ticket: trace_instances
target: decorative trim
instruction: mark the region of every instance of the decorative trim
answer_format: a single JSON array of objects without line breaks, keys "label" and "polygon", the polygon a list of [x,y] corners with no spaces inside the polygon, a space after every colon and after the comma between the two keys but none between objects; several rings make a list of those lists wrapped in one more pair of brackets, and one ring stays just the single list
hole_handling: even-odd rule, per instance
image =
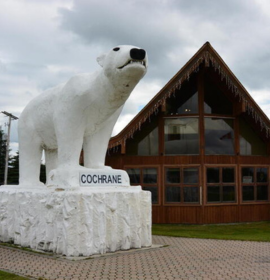
[{"label": "decorative trim", "polygon": [[[161,92],[160,96],[147,112],[141,116],[141,117],[121,139],[115,142],[109,144],[109,149],[115,148],[120,145],[125,145],[127,139],[132,138],[136,131],[141,129],[141,125],[147,120],[151,121],[151,117],[154,113],[157,114],[160,106],[165,105],[167,99],[171,97],[171,95],[175,95],[176,90],[180,90],[182,85],[184,81],[189,81],[191,74],[198,72],[200,65],[204,62],[205,66],[209,67],[211,64],[214,69],[220,75],[221,81],[225,80],[227,86],[230,91],[237,97],[239,102],[244,102],[245,107],[249,115],[251,115],[255,121],[260,123],[261,131],[265,129],[267,138],[269,137],[269,133],[270,129],[269,127],[257,111],[249,101],[250,97],[239,87],[236,84],[221,64],[214,57],[209,51],[205,50],[201,54],[191,66],[186,68],[183,73],[179,73],[179,78],[175,80],[169,88],[162,94]],[[156,95],[158,98],[159,94]]]}]

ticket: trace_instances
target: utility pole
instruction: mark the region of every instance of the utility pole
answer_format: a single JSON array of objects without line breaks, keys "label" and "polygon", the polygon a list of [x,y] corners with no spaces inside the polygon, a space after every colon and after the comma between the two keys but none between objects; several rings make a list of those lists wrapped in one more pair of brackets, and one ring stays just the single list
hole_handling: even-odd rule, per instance
[{"label": "utility pole", "polygon": [[9,117],[8,128],[8,135],[7,140],[6,151],[5,168],[4,181],[4,185],[7,185],[8,167],[9,150],[10,136],[11,122],[12,120],[16,120],[19,118],[15,116],[10,113],[6,112],[7,111],[2,111],[2,113]]}]

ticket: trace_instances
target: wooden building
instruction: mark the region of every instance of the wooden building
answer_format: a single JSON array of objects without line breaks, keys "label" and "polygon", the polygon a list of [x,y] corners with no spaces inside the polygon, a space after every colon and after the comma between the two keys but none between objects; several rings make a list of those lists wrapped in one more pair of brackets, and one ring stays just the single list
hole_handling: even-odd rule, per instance
[{"label": "wooden building", "polygon": [[130,176],[131,184],[136,185],[141,185],[144,189],[152,192],[153,214],[153,223],[188,223],[193,224],[228,223],[270,220],[269,186],[270,174],[270,121],[208,41],[119,134],[110,140],[106,160],[106,164],[113,167],[126,170]]}]

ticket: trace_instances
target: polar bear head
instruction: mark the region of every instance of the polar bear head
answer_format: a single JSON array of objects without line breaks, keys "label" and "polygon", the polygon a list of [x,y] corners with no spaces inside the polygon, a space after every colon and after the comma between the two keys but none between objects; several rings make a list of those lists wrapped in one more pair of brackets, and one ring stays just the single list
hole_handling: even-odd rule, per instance
[{"label": "polar bear head", "polygon": [[146,51],[140,48],[134,46],[126,45],[120,45],[115,47],[106,54],[103,54],[97,58],[98,62],[103,69],[105,76],[115,85],[133,88],[146,73],[148,65],[148,60]]}]

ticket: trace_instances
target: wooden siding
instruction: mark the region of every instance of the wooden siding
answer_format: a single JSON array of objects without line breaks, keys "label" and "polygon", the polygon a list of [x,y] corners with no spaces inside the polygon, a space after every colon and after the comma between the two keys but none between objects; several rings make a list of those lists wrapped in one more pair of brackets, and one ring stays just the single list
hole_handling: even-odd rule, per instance
[{"label": "wooden siding", "polygon": [[270,221],[270,204],[265,204],[259,205],[255,204],[253,205],[234,205],[226,206],[222,205],[218,206],[209,206],[189,207],[181,206],[177,207],[161,206],[153,206],[152,211],[152,219],[153,223],[159,224],[163,224],[167,223],[172,224],[208,224],[231,223],[247,222]]},{"label": "wooden siding", "polygon": [[[119,155],[107,156],[106,160],[106,164],[120,169],[124,169],[129,166],[138,166],[142,167],[153,166],[158,166],[160,171],[159,180],[159,193],[160,197],[159,204],[152,206],[152,219],[153,223],[186,224],[208,224],[227,223],[252,222],[270,220],[270,201],[257,203],[255,202],[241,202],[240,195],[240,178],[238,174],[237,179],[237,203],[212,205],[206,203],[206,194],[204,174],[204,167],[214,165],[214,166],[233,165],[236,167],[236,172],[239,173],[242,166],[270,166],[270,161],[269,157],[259,156],[205,156],[203,164],[201,164],[201,156],[148,156],[148,157]],[[202,205],[197,204],[191,205],[169,205],[164,203],[164,175],[163,173],[165,166],[183,166],[196,165],[201,167],[201,184],[203,188],[203,198]]]}]

